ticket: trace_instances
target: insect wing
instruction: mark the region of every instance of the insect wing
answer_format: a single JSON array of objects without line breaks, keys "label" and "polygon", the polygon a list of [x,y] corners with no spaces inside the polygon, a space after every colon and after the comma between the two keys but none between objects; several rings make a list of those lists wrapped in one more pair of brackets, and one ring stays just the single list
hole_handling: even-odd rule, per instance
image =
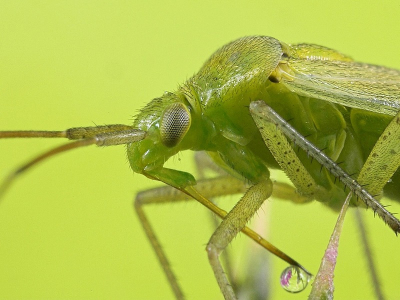
[{"label": "insect wing", "polygon": [[300,95],[311,97],[332,102],[351,107],[389,115],[394,115],[400,110],[400,71],[384,67],[351,61],[347,61],[299,58],[289,58],[287,63],[289,72],[282,70],[283,74],[282,81],[290,90]]}]

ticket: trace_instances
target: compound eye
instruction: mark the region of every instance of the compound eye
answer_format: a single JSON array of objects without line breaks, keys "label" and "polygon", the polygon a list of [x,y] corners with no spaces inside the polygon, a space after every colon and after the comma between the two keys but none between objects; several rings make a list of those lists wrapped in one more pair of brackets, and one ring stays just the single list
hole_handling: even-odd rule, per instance
[{"label": "compound eye", "polygon": [[162,116],[160,127],[160,132],[161,140],[164,145],[168,147],[173,147],[179,143],[183,138],[189,129],[191,122],[191,118],[190,113],[186,107],[186,106],[181,103],[174,103],[166,108]]}]

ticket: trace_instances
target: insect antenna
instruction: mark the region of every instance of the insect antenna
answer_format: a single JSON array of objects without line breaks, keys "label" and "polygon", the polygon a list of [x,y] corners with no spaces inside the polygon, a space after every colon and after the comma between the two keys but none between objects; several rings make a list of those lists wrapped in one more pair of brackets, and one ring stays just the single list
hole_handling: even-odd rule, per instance
[{"label": "insect antenna", "polygon": [[107,146],[125,144],[140,141],[145,137],[146,133],[145,131],[139,130],[126,125],[115,124],[113,125],[109,125],[89,127],[83,127],[71,128],[64,131],[0,131],[0,138],[66,138],[74,141],[51,149],[37,156],[10,173],[8,175],[0,185],[0,199],[15,180],[19,176],[38,163],[58,154],[71,150],[92,145],[103,146]]}]

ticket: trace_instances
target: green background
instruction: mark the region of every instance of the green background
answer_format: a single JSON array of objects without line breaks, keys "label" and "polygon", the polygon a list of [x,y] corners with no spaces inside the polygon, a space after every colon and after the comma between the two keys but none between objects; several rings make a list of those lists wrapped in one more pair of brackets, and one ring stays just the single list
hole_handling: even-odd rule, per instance
[{"label": "green background", "polygon": [[[287,43],[310,42],[334,48],[362,61],[400,69],[399,1],[267,1],[12,1],[0,0],[0,130],[35,129],[61,130],[73,126],[89,126],[95,124],[130,123],[136,112],[151,99],[173,89],[198,70],[211,53],[224,44],[241,36],[258,34],[272,36]],[[123,146],[97,149],[93,146],[55,157],[21,177],[6,195],[0,207],[0,299],[173,299],[170,289],[132,209],[132,200],[137,191],[161,185],[131,172]],[[195,202],[147,208],[148,212],[188,299],[222,299],[203,250],[212,231],[207,211]],[[296,259],[315,274],[338,215],[316,202],[301,207],[282,201],[269,200],[257,216],[258,228],[271,242]],[[351,210],[344,225],[335,279],[336,299],[373,299],[364,255]],[[366,217],[384,291],[388,299],[400,299],[400,275],[399,240],[383,222],[367,210]],[[0,173],[1,179],[16,166],[37,154],[63,142],[59,140],[0,140]],[[287,265],[275,257],[267,256],[266,262],[256,266],[271,271],[271,299],[306,299],[310,290],[292,296],[279,287],[279,274]],[[235,265],[246,260],[245,252],[258,249],[241,234],[230,247]],[[190,153],[184,153],[169,164],[194,172]],[[239,267],[237,273],[244,277],[251,275]],[[391,211],[400,212],[400,204],[393,204]],[[237,196],[222,202],[234,203]],[[265,218],[267,225],[261,225]]]}]

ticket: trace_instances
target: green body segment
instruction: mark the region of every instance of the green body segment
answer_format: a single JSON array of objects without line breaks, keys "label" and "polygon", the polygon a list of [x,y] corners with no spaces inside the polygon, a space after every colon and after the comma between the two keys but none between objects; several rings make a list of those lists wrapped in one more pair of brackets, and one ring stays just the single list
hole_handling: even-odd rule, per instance
[{"label": "green body segment", "polygon": [[[180,151],[189,149],[197,151],[206,150],[216,163],[233,175],[254,184],[269,178],[269,168],[280,168],[278,164],[266,146],[249,112],[249,106],[252,101],[263,100],[305,137],[335,161],[341,163],[341,167],[349,174],[356,174],[360,171],[374,144],[393,117],[348,107],[322,100],[303,96],[291,91],[280,79],[291,72],[287,62],[292,57],[308,60],[317,59],[321,60],[352,61],[348,57],[326,47],[304,44],[288,46],[271,37],[256,36],[243,38],[230,43],[215,52],[199,71],[174,93],[166,93],[160,98],[153,99],[137,116],[134,127],[147,131],[145,140],[128,145],[128,156],[132,169],[151,178],[160,180],[176,187],[183,187],[194,184],[195,180],[190,174],[164,168],[163,164],[170,157]],[[304,151],[299,151],[298,155],[305,168],[311,175],[317,184],[325,188],[329,193],[322,199],[315,199],[335,208],[339,208],[347,195],[340,183],[317,163],[311,160]],[[178,143],[172,147],[164,145],[160,131],[163,121],[164,111],[175,103],[182,103],[190,114],[191,123]],[[391,183],[385,185],[385,192],[392,198],[399,199],[399,172],[396,172]]]}]

